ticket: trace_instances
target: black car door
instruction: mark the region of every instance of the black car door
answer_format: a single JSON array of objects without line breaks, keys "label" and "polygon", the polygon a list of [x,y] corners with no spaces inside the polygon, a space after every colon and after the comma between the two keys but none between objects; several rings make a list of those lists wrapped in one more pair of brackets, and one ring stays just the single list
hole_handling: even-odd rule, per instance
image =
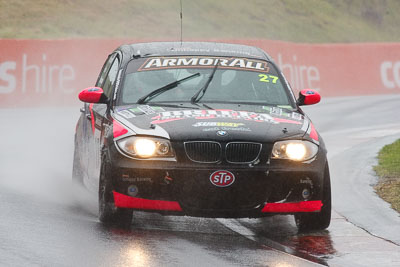
[{"label": "black car door", "polygon": [[[97,188],[100,171],[101,157],[101,148],[103,144],[103,136],[105,127],[108,127],[111,123],[107,115],[108,108],[107,104],[89,104],[89,109],[91,118],[92,134],[89,144],[89,151],[88,174],[90,187]],[[112,99],[113,90],[120,64],[120,59],[118,54],[111,54],[105,63],[97,81],[96,86],[102,88],[108,99]]]}]

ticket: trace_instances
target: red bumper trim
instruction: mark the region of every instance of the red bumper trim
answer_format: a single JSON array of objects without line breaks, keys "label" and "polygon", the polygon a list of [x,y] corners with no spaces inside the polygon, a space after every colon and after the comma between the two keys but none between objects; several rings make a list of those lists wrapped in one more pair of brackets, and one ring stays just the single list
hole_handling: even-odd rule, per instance
[{"label": "red bumper trim", "polygon": [[285,212],[289,213],[296,212],[311,212],[320,211],[322,206],[323,206],[322,201],[301,201],[303,202],[289,203],[267,203],[262,210],[262,212],[281,213],[285,213]]},{"label": "red bumper trim", "polygon": [[144,210],[156,210],[177,211],[183,211],[178,202],[173,201],[153,200],[138,198],[129,196],[113,191],[114,198],[114,202],[116,207],[124,208],[128,208]]}]

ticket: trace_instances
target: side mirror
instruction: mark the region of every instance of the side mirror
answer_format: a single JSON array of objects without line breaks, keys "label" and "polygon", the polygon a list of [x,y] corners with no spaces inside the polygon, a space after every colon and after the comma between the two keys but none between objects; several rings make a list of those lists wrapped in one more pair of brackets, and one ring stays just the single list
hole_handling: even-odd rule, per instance
[{"label": "side mirror", "polygon": [[106,95],[104,93],[102,88],[98,87],[88,87],[79,93],[79,98],[82,102],[91,103],[108,103],[108,99]]},{"label": "side mirror", "polygon": [[297,99],[297,103],[299,106],[304,105],[312,105],[320,102],[321,98],[320,94],[316,91],[312,89],[304,89],[300,91],[298,101]]}]

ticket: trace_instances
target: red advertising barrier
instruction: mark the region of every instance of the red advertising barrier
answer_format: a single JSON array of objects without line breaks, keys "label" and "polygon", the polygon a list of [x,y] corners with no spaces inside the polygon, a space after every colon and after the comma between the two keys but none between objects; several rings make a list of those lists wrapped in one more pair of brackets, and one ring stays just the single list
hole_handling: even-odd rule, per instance
[{"label": "red advertising barrier", "polygon": [[[94,85],[103,63],[109,53],[121,44],[138,42],[138,40],[0,40],[0,107],[12,107],[50,105],[56,106],[63,105],[75,105],[79,103],[77,95],[83,88]],[[312,88],[318,90],[324,96],[340,96],[400,93],[400,43],[333,44],[299,44],[279,41],[261,40],[212,40],[218,42],[238,43],[257,46],[268,52],[286,75],[293,88],[297,91],[304,88]]]}]

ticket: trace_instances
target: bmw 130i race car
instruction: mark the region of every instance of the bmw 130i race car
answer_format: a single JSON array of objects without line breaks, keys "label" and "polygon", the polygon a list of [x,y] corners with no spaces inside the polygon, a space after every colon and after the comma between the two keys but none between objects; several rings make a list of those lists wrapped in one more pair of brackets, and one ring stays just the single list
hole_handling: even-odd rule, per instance
[{"label": "bmw 130i race car", "polygon": [[233,218],[248,217],[252,218],[278,214],[294,214],[297,226],[301,229],[323,229],[329,226],[331,213],[331,196],[329,171],[324,143],[311,122],[299,106],[318,103],[320,99],[318,92],[310,89],[301,90],[297,101],[288,82],[271,58],[259,48],[241,45],[199,42],[162,42],[123,45],[110,54],[101,71],[95,86],[83,90],[79,95],[80,100],[85,102],[76,128],[73,170],[73,180],[98,193],[100,221],[104,223],[131,222],[133,210],[158,212],[164,214]]}]

